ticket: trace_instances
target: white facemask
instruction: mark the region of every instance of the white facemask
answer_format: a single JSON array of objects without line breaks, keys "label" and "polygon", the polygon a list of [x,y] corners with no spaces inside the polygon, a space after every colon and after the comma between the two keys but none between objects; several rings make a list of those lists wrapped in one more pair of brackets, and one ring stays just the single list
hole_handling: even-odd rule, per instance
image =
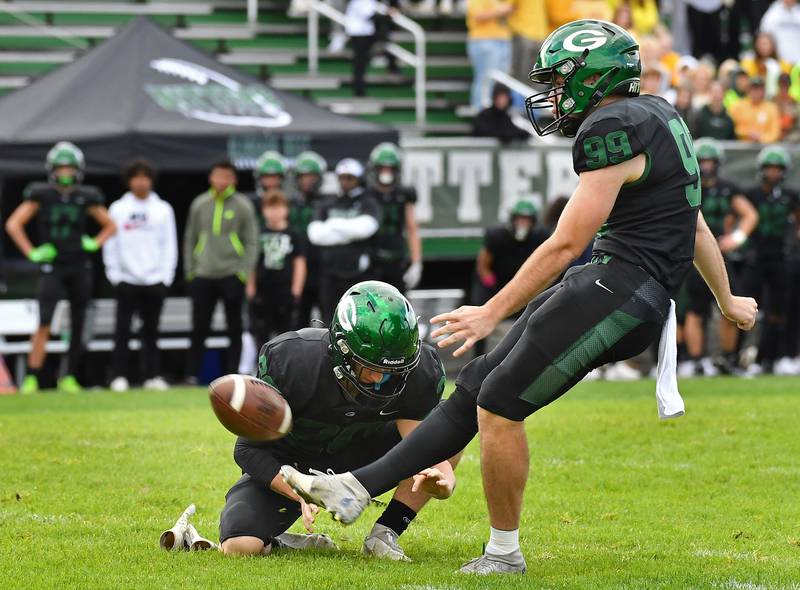
[{"label": "white facemask", "polygon": [[515,240],[520,241],[524,241],[528,236],[530,232],[530,229],[526,227],[516,226],[514,228],[514,236]]},{"label": "white facemask", "polygon": [[390,185],[394,183],[395,177],[394,173],[390,171],[384,171],[379,173],[378,178],[379,183],[383,185]]}]

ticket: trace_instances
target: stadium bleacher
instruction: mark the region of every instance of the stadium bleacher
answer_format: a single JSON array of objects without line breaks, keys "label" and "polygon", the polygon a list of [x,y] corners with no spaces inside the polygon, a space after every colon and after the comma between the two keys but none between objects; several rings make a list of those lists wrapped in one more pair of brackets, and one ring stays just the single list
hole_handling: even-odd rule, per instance
[{"label": "stadium bleacher", "polygon": [[[83,50],[113,35],[117,27],[140,15],[145,15],[173,31],[175,35],[215,55],[219,60],[266,80],[274,87],[297,93],[339,113],[357,116],[367,120],[395,125],[401,131],[415,128],[414,71],[400,62],[399,74],[388,74],[379,55],[373,58],[373,65],[368,72],[368,98],[354,98],[351,83],[351,53],[347,50],[333,55],[325,51],[329,22],[322,18],[320,25],[322,51],[317,74],[310,75],[308,69],[307,18],[287,16],[286,2],[259,2],[258,24],[252,28],[247,21],[246,1],[160,1],[96,0],[65,3],[48,0],[0,1],[0,95],[11,91],[75,58]],[[466,53],[466,30],[463,16],[414,17],[426,31],[428,123],[423,131],[431,135],[462,135],[468,131],[468,120],[456,113],[456,106],[467,103],[471,69]],[[395,30],[390,39],[402,48],[413,51],[414,42],[410,33]]]}]

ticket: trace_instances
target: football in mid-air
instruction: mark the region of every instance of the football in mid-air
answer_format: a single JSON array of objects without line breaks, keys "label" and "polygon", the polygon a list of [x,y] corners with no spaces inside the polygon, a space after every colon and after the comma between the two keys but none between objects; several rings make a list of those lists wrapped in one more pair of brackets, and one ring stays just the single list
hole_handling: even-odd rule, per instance
[{"label": "football in mid-air", "polygon": [[218,378],[209,384],[209,396],[214,413],[225,428],[234,434],[251,440],[264,441],[277,440],[289,433],[292,427],[292,415],[290,407],[278,390],[265,382],[251,376],[235,374],[230,374]]}]

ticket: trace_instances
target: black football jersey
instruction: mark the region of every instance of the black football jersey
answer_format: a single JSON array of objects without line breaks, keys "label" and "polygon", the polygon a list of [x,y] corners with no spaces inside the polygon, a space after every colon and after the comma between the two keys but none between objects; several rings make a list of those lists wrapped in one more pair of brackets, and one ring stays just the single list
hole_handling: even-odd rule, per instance
[{"label": "black football jersey", "polygon": [[291,302],[291,285],[294,274],[294,260],[299,256],[304,256],[304,243],[300,236],[289,228],[282,230],[264,229],[259,236],[259,255],[256,267],[256,281],[258,298],[263,301],[271,301],[285,303]]},{"label": "black football jersey", "polygon": [[675,109],[664,99],[652,95],[622,99],[597,109],[584,120],[579,128],[573,148],[574,169],[578,174],[621,163],[642,154],[646,155],[646,168],[641,178],[622,187],[607,221],[597,233],[592,256],[611,255],[642,267],[674,295],[678,290],[693,261],[697,213],[701,204],[699,168],[688,128]]},{"label": "black football jersey", "polygon": [[315,212],[318,204],[326,198],[319,195],[314,195],[310,198],[304,198],[299,196],[290,200],[289,215],[289,227],[297,233],[303,241],[303,249],[305,253],[307,261],[307,272],[306,285],[318,285],[320,270],[320,251],[318,247],[310,243],[307,236],[307,229],[309,224],[314,218]]},{"label": "black football jersey", "polygon": [[81,236],[87,233],[88,208],[104,204],[104,197],[98,188],[86,185],[78,185],[65,194],[51,184],[43,182],[32,182],[25,188],[23,198],[38,204],[39,209],[36,215],[38,236],[39,243],[52,243],[59,253],[54,263],[58,265],[82,261],[85,255],[81,245]]},{"label": "black football jersey", "polygon": [[800,207],[800,197],[796,191],[782,186],[777,186],[767,191],[761,186],[755,186],[746,191],[745,195],[751,202],[758,212],[759,216],[758,225],[748,240],[747,247],[748,253],[758,259],[771,259],[782,258],[786,255],[788,239],[794,226],[793,217]]},{"label": "black football jersey", "polygon": [[293,427],[291,433],[279,440],[267,443],[249,443],[268,449],[277,460],[288,462],[309,461],[340,453],[359,445],[366,439],[382,430],[385,423],[399,419],[422,420],[439,403],[445,384],[444,368],[434,348],[428,344],[422,343],[420,362],[409,377],[402,394],[388,405],[379,409],[370,409],[352,401],[342,392],[333,372],[333,360],[329,350],[329,331],[323,328],[305,328],[295,332],[287,332],[266,343],[261,350],[258,363],[258,377],[274,385],[287,401],[292,411]]},{"label": "black football jersey", "polygon": [[374,250],[376,258],[381,261],[394,262],[406,259],[405,228],[405,214],[406,204],[416,203],[417,199],[416,190],[411,187],[399,187],[387,192],[381,192],[373,189],[368,192],[381,204],[382,215],[379,221],[379,228],[373,239]]},{"label": "black football jersey", "polygon": [[733,214],[732,207],[732,200],[735,195],[743,193],[738,186],[729,180],[718,178],[713,186],[707,187],[702,187],[702,213],[707,224],[715,237],[719,237],[725,234],[725,223],[728,216]]},{"label": "black football jersey", "polygon": [[499,289],[510,281],[522,265],[536,248],[544,242],[551,233],[543,227],[535,226],[522,241],[515,239],[512,229],[507,224],[487,229],[484,239],[484,246],[491,256],[492,260],[492,270],[496,276]]},{"label": "black football jersey", "polygon": [[[321,252],[322,272],[341,278],[350,278],[360,276],[369,268],[373,251],[371,238],[346,244],[322,247]],[[323,221],[333,218],[351,219],[363,215],[368,215],[380,221],[381,217],[381,207],[377,200],[364,190],[355,195],[332,196],[322,201],[317,208],[315,214],[315,220]],[[362,267],[362,258],[366,256],[367,268]]]}]

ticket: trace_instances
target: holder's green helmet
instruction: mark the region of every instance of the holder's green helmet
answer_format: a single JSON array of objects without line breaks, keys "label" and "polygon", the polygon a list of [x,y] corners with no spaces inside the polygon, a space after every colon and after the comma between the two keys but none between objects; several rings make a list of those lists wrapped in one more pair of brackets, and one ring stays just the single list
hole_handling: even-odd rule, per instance
[{"label": "holder's green helmet", "polygon": [[722,146],[717,140],[707,137],[697,139],[694,143],[694,147],[697,160],[713,160],[719,163],[723,162],[725,158],[724,148]]},{"label": "holder's green helmet", "polygon": [[[70,142],[64,141],[60,141],[53,146],[46,155],[46,167],[50,181],[62,185],[68,186],[72,184],[81,182],[85,167],[85,161],[83,152],[77,146]],[[70,166],[76,169],[75,177],[56,177],[55,173],[55,169],[61,166]]]},{"label": "holder's green helmet", "polygon": [[[544,42],[534,67],[528,76],[535,85],[544,85],[544,89],[526,100],[528,115],[536,132],[541,136],[560,130],[566,137],[574,137],[581,122],[602,99],[610,95],[639,96],[641,64],[638,43],[626,30],[613,23],[598,20],[582,19],[563,25],[550,34]],[[537,111],[545,110],[550,114],[553,110],[553,101],[557,105],[555,119],[545,124]]]},{"label": "holder's green helmet", "polygon": [[[398,146],[390,142],[384,142],[377,145],[370,153],[368,165],[368,179],[371,184],[380,184],[386,186],[392,186],[398,183],[402,161],[402,152]],[[381,167],[390,167],[394,169],[392,172],[385,172],[379,173],[377,169]]]},{"label": "holder's green helmet", "polygon": [[256,180],[267,175],[274,175],[285,176],[286,170],[286,163],[284,158],[279,152],[272,150],[264,152],[257,160],[255,164],[253,173]]},{"label": "holder's green helmet", "polygon": [[[365,281],[352,286],[343,296],[335,309],[330,327],[331,352],[334,360],[334,374],[345,395],[352,400],[373,408],[382,407],[401,395],[409,375],[419,362],[420,352],[420,342],[417,318],[411,304],[394,286],[378,281]],[[365,383],[361,381],[364,369],[380,374],[384,377],[379,383]]]}]

